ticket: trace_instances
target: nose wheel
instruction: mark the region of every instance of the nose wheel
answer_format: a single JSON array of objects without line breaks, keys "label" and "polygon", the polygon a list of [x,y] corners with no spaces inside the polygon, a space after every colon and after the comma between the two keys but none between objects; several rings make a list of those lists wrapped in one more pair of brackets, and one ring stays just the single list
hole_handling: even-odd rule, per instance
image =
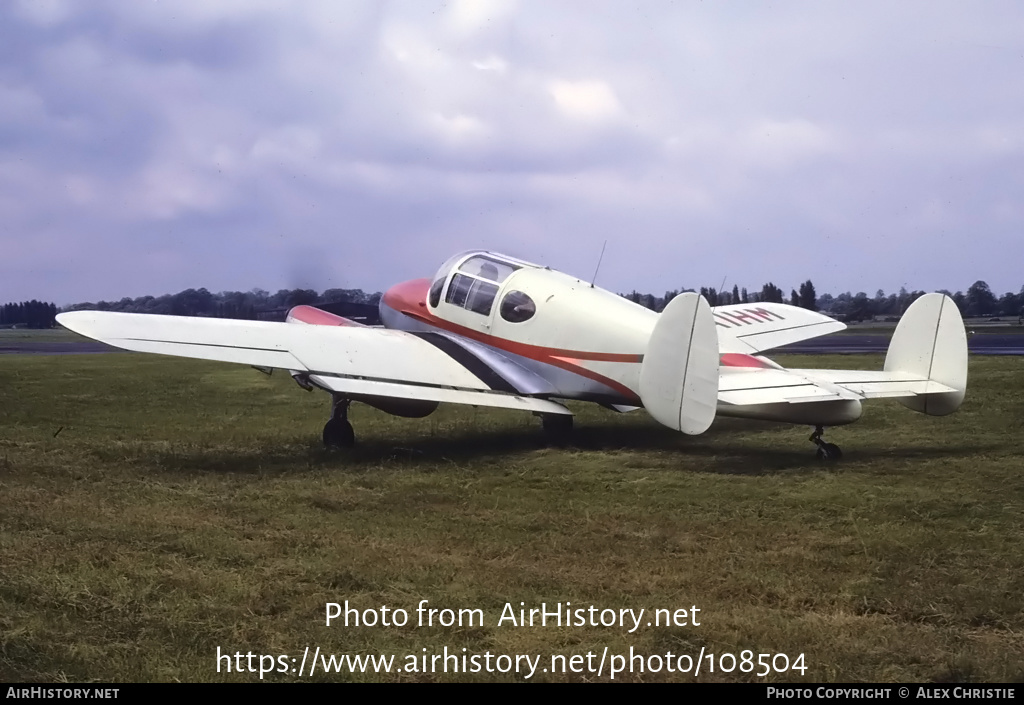
[{"label": "nose wheel", "polygon": [[331,417],[326,423],[323,429],[322,439],[325,447],[330,448],[351,448],[355,442],[354,431],[347,418],[348,409],[351,402],[348,398],[334,396]]},{"label": "nose wheel", "polygon": [[818,459],[824,461],[836,461],[842,458],[842,452],[838,445],[831,443],[825,442],[822,438],[824,430],[819,424],[808,440],[816,444],[817,448],[816,454]]}]

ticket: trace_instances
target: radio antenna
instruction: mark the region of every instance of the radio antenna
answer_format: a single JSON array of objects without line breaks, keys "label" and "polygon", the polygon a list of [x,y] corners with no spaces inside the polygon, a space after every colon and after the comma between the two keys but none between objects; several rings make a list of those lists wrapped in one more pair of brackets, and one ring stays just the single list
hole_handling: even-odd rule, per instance
[{"label": "radio antenna", "polygon": [[594,275],[592,279],[591,288],[595,288],[594,284],[596,281],[596,277],[598,273],[600,268],[607,243],[606,239],[603,244],[601,252]]}]

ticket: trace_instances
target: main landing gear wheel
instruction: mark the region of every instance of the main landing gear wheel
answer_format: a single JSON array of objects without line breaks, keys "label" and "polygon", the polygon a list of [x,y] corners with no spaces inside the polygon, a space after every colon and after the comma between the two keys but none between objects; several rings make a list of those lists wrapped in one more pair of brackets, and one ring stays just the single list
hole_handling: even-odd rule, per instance
[{"label": "main landing gear wheel", "polygon": [[327,421],[323,429],[322,439],[325,446],[329,448],[349,448],[353,446],[355,441],[354,431],[351,425],[347,420],[333,418]]},{"label": "main landing gear wheel", "polygon": [[542,427],[546,436],[555,441],[564,440],[570,435],[573,427],[573,418],[571,415],[559,414],[551,414],[541,413]]},{"label": "main landing gear wheel", "polygon": [[817,459],[824,461],[836,461],[842,458],[842,452],[838,445],[826,442],[822,440],[823,430],[823,426],[817,426],[809,440],[817,445]]},{"label": "main landing gear wheel", "polygon": [[350,400],[342,398],[334,398],[331,418],[325,424],[322,435],[323,444],[328,448],[351,448],[355,442],[354,430],[346,418]]}]

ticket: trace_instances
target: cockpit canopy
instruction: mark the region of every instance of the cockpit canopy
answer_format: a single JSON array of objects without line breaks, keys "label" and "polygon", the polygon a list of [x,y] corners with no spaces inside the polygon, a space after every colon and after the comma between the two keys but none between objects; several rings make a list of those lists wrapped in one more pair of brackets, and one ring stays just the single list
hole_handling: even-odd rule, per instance
[{"label": "cockpit canopy", "polygon": [[[490,315],[494,301],[502,284],[516,271],[525,267],[539,267],[533,264],[496,253],[484,251],[471,251],[458,254],[448,260],[440,267],[431,284],[428,296],[429,305],[433,308],[439,307],[443,296],[446,303],[486,316]],[[531,317],[535,309],[527,296],[521,292],[509,291],[505,298],[510,300],[510,306],[503,301],[501,310],[503,318],[512,322],[521,322]],[[504,316],[506,308],[511,312],[511,317]]]}]

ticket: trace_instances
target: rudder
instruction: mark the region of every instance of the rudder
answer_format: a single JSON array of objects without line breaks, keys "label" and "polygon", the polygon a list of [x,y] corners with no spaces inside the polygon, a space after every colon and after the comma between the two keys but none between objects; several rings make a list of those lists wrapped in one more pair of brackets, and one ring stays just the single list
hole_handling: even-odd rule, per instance
[{"label": "rudder", "polygon": [[690,435],[702,434],[713,422],[717,408],[719,373],[719,352],[717,330],[709,304],[701,295],[691,292],[676,296],[660,315],[652,333],[640,372],[640,397],[649,413],[662,424]]}]

